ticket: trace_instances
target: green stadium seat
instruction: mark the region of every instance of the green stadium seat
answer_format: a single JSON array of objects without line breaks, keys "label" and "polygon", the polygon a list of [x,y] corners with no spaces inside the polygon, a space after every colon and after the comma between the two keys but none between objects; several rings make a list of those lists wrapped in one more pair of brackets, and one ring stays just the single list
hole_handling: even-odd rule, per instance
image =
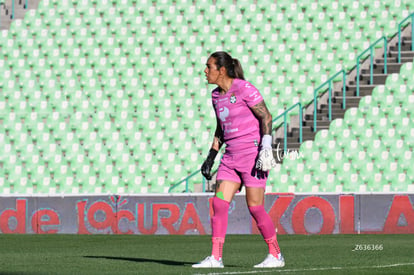
[{"label": "green stadium seat", "polygon": [[409,134],[410,129],[412,129],[414,125],[413,121],[411,119],[407,112],[406,115],[404,115],[402,114],[399,120],[397,119],[396,118],[393,124],[394,125],[398,135],[403,136],[407,141],[407,137],[405,137],[408,133]]},{"label": "green stadium seat", "polygon": [[406,174],[402,171],[398,171],[398,172],[394,178],[393,178],[391,183],[390,181],[390,191],[395,192],[409,192],[409,184],[407,184],[408,180],[408,178]]},{"label": "green stadium seat", "polygon": [[27,174],[23,175],[16,176],[16,174],[15,173],[16,178],[14,179],[9,179],[12,183],[10,187],[11,191],[11,193],[16,195],[19,194],[25,194],[29,195],[34,193],[33,187],[32,180],[29,180]]},{"label": "green stadium seat", "polygon": [[312,140],[306,140],[300,145],[299,152],[306,158],[312,154],[315,150],[314,143]]},{"label": "green stadium seat", "polygon": [[368,192],[383,192],[386,187],[387,189],[388,181],[382,176],[384,175],[378,172],[379,173],[374,173],[372,178],[371,179],[367,181],[367,188],[366,186]]},{"label": "green stadium seat", "polygon": [[317,192],[317,185],[313,182],[312,178],[312,174],[308,172],[298,172],[294,173],[296,174],[289,176],[293,178],[293,182],[296,186],[295,187],[295,192]]},{"label": "green stadium seat", "polygon": [[295,192],[295,186],[291,180],[290,179],[290,174],[286,169],[282,168],[280,169],[282,170],[275,172],[271,171],[269,174],[269,178],[268,180],[272,185],[272,192]]},{"label": "green stadium seat", "polygon": [[11,193],[11,189],[9,181],[7,180],[7,176],[3,169],[0,172],[0,193],[5,195],[9,195]]},{"label": "green stadium seat", "polygon": [[330,134],[329,130],[323,129],[319,131],[318,131],[315,136],[314,143],[315,141],[315,146],[319,147],[319,148],[324,146],[332,137]]},{"label": "green stadium seat", "polygon": [[378,85],[376,86],[375,86],[372,92],[371,98],[373,99],[371,100],[377,104],[380,99],[391,93],[389,91],[387,88],[389,86],[382,85]]},{"label": "green stadium seat", "polygon": [[413,66],[413,62],[407,62],[402,65],[400,69],[400,74],[401,78],[404,82],[408,82],[412,80],[412,76],[414,72]]},{"label": "green stadium seat", "polygon": [[358,119],[362,117],[362,113],[360,112],[358,108],[354,107],[350,108],[345,112],[344,119],[343,119],[345,124],[349,125],[353,125]]},{"label": "green stadium seat", "polygon": [[358,172],[361,183],[366,183],[372,180],[374,174],[378,172],[380,172],[379,171],[374,163],[370,161],[365,161],[367,162],[359,162],[358,165],[353,165],[354,169],[354,170]]},{"label": "green stadium seat", "polygon": [[[102,194],[107,193],[103,190],[107,187],[106,186],[110,184],[110,181],[100,182],[98,180],[97,176],[93,173],[83,172],[85,173],[79,174],[81,175],[76,174],[76,181],[77,181],[80,188],[78,193],[87,194]],[[101,180],[101,178],[98,179]]]},{"label": "green stadium seat", "polygon": [[59,185],[59,191],[64,194],[79,194],[80,192],[80,190],[79,185],[76,184],[74,179],[73,176],[69,176],[62,179],[63,180]]},{"label": "green stadium seat", "polygon": [[359,179],[358,174],[352,167],[350,163],[346,162],[347,163],[343,163],[343,166],[335,169],[334,170],[336,173],[336,177],[338,181],[342,186],[342,191],[346,192],[352,191],[351,192],[359,191],[360,187],[360,183]]},{"label": "green stadium seat", "polygon": [[319,176],[321,177],[319,189],[320,192],[342,192],[342,186],[337,184],[336,174],[331,170],[329,171],[328,171],[324,174]]}]

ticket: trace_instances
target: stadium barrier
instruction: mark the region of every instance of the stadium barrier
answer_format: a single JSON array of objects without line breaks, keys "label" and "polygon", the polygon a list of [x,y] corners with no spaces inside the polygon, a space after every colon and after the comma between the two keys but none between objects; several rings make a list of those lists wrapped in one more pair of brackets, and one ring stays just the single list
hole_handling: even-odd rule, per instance
[{"label": "stadium barrier", "polygon": [[[212,194],[183,194],[178,195],[78,196],[56,197],[0,197],[0,232],[5,234],[148,234],[167,235],[171,234],[188,235],[193,234],[198,235],[211,234],[210,219],[213,211],[211,205]],[[367,194],[362,193],[350,194],[300,194],[281,193],[281,194],[267,194],[265,207],[271,216],[278,234],[414,234],[414,193],[394,194],[377,193]],[[238,194],[230,205],[228,234],[258,234],[258,230],[248,211],[243,194]]]}]

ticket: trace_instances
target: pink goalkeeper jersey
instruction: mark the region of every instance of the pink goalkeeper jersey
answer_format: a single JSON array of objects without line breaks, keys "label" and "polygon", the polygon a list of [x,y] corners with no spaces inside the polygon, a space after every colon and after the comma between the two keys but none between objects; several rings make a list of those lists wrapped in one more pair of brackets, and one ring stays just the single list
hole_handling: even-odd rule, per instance
[{"label": "pink goalkeeper jersey", "polygon": [[247,81],[239,79],[234,79],[231,87],[227,93],[221,96],[218,87],[212,91],[212,102],[221,127],[223,131],[224,141],[226,144],[226,153],[252,152],[256,151],[261,141],[260,126],[259,120],[255,116],[250,108],[264,100],[260,93],[252,84]]}]

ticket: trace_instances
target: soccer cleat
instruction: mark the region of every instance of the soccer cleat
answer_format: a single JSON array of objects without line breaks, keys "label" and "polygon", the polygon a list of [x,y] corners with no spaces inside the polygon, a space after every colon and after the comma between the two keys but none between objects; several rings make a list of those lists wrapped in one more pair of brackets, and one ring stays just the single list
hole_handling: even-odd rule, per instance
[{"label": "soccer cleat", "polygon": [[218,260],[215,259],[214,256],[209,256],[199,263],[195,264],[192,265],[193,268],[224,268],[224,266],[221,258]]},{"label": "soccer cleat", "polygon": [[283,267],[285,264],[283,256],[280,253],[279,255],[279,259],[275,257],[271,254],[268,254],[268,255],[264,261],[254,266],[256,268],[272,268]]}]

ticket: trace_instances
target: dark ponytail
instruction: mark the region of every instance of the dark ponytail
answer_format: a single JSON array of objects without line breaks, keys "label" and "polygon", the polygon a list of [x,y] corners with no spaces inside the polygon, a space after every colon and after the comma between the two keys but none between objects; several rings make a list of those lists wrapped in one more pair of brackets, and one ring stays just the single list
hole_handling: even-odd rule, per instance
[{"label": "dark ponytail", "polygon": [[216,66],[218,70],[222,67],[225,67],[227,72],[228,76],[232,78],[236,78],[240,79],[245,80],[244,75],[244,73],[241,64],[238,59],[232,58],[227,52],[221,51],[219,51],[214,53],[209,56],[215,58],[216,62]]}]

